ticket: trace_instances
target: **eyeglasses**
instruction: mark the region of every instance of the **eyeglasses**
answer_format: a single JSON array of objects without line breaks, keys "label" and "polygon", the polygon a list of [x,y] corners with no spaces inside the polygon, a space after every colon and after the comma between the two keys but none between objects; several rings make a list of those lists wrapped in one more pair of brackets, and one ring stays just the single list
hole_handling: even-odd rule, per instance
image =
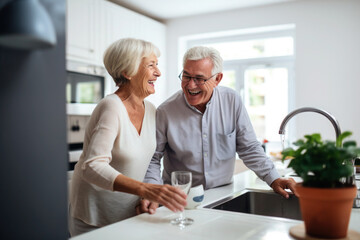
[{"label": "eyeglasses", "polygon": [[205,84],[205,82],[213,77],[218,74],[219,73],[217,73],[206,79],[201,77],[192,77],[183,73],[183,71],[178,75],[180,76],[178,76],[180,80],[184,82],[188,82],[192,79],[193,79],[196,85],[201,85]]}]

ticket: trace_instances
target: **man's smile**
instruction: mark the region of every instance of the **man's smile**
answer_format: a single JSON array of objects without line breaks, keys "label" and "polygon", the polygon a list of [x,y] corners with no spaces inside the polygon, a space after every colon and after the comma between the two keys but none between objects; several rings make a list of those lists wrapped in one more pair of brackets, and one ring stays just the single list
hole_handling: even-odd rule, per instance
[{"label": "man's smile", "polygon": [[195,96],[201,93],[201,90],[189,90],[188,88],[188,93],[193,96]]}]

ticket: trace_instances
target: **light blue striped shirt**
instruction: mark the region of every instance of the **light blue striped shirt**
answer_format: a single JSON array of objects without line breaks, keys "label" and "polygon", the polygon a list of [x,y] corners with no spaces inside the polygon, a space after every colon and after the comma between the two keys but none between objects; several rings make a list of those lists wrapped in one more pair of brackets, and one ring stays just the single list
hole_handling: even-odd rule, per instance
[{"label": "light blue striped shirt", "polygon": [[171,184],[171,172],[179,170],[191,171],[193,176],[193,187],[202,184],[207,189],[231,183],[234,171],[236,152],[243,161],[245,165],[256,173],[259,178],[263,180],[269,185],[276,179],[280,177],[272,162],[266,155],[257,139],[246,110],[238,93],[229,88],[219,86],[214,89],[212,97],[207,104],[204,114],[188,103],[181,89],[157,108],[156,117],[156,128],[157,148],[149,166],[144,182],[162,184],[160,176],[160,162],[163,156],[164,171],[162,176],[164,183]]}]

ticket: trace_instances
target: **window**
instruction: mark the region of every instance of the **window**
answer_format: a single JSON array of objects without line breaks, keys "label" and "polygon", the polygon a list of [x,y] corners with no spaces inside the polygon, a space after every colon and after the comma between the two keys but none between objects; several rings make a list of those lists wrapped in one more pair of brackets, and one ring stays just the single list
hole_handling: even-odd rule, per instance
[{"label": "window", "polygon": [[287,25],[282,27],[274,27],[274,31],[269,28],[259,32],[251,30],[249,34],[243,31],[241,34],[235,35],[225,34],[214,37],[213,33],[211,37],[202,36],[201,38],[189,38],[186,44],[188,48],[198,45],[202,45],[216,48],[221,54],[224,60],[223,79],[220,84],[234,89],[239,92],[243,100],[258,138],[261,141],[266,139],[272,143],[280,145],[280,138],[278,131],[282,120],[287,114],[293,103],[292,95],[293,79],[294,49],[294,25]]},{"label": "window", "polygon": [[269,68],[259,68],[247,69],[244,74],[245,76],[244,81],[244,102],[258,137],[262,139],[266,139],[273,142],[275,141],[279,141],[278,129],[284,116],[286,116],[288,109],[288,69],[283,67],[276,67],[272,68],[268,67]]}]

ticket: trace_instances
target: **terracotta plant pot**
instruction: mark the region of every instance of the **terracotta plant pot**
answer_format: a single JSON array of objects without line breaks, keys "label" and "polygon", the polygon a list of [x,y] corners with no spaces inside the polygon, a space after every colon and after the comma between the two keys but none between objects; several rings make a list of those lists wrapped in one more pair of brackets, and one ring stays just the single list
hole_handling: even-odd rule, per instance
[{"label": "terracotta plant pot", "polygon": [[302,184],[296,184],[296,191],[299,197],[300,206],[303,220],[304,220],[306,232],[309,236],[324,238],[345,238],[347,235],[349,222],[354,199],[356,195],[357,191],[356,187],[332,188],[321,188],[303,187]]}]

